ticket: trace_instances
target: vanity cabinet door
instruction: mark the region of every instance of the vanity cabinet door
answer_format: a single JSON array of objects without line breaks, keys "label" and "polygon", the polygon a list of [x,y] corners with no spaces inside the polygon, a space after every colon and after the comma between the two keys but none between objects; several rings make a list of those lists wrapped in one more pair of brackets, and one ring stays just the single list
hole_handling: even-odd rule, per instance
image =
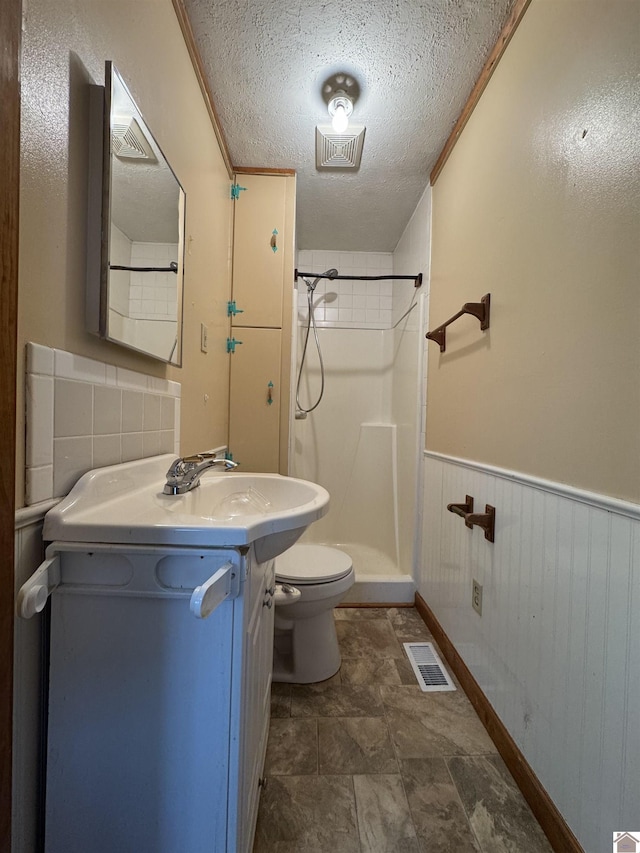
[{"label": "vanity cabinet door", "polygon": [[260,790],[259,782],[264,766],[270,715],[270,697],[272,672],[274,608],[275,560],[262,564],[250,563],[247,589],[248,597],[245,623],[243,677],[243,717],[239,782],[239,815],[238,830],[239,836],[238,851],[250,853],[257,816]]},{"label": "vanity cabinet door", "polygon": [[241,174],[237,178],[237,184],[243,187],[234,203],[233,299],[241,312],[233,317],[232,326],[244,326],[282,328],[284,260],[285,256],[285,217],[287,177]]},{"label": "vanity cabinet door", "polygon": [[234,460],[241,464],[243,471],[278,473],[280,463],[281,383],[281,333],[279,329],[263,329],[243,328],[234,332],[242,342],[231,356],[230,383],[229,444]]}]

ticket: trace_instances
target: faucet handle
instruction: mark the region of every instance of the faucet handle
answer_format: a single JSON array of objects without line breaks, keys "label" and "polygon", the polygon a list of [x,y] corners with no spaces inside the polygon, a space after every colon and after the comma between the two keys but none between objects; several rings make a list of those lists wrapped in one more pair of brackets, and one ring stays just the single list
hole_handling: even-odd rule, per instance
[{"label": "faucet handle", "polygon": [[215,451],[205,451],[181,458],[184,463],[198,463],[210,459],[216,459],[217,455]]}]

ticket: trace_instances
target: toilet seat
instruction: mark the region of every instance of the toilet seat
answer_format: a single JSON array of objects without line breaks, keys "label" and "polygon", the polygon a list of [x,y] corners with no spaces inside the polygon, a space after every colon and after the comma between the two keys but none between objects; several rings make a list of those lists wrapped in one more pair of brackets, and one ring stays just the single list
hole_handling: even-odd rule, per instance
[{"label": "toilet seat", "polygon": [[276,558],[276,580],[299,585],[308,585],[332,582],[344,578],[352,569],[352,560],[348,555],[339,549],[324,545],[304,544],[296,544]]}]

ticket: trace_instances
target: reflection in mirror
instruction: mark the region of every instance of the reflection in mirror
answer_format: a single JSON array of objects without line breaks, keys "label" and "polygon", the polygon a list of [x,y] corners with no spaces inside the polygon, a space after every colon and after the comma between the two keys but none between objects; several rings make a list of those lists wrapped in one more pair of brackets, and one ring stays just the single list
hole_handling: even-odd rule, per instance
[{"label": "reflection in mirror", "polygon": [[181,365],[182,333],[182,297],[185,194],[183,190],[132,98],[124,82],[111,62],[107,62],[102,146],[102,226],[99,311],[100,317],[98,328],[89,319],[89,328],[108,340],[145,353],[153,357],[175,365]]}]

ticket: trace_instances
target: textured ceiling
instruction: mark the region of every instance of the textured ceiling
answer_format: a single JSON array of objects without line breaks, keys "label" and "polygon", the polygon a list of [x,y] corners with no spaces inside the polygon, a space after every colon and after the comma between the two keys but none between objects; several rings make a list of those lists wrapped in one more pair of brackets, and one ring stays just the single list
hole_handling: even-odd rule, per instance
[{"label": "textured ceiling", "polygon": [[[300,0],[184,0],[234,165],[295,169],[297,173],[297,247],[359,251],[393,251],[428,181],[430,172],[508,16],[513,0],[362,0],[311,2]],[[317,171],[315,164],[315,126],[329,121],[321,90],[323,81],[341,70],[355,76],[362,90],[350,121],[367,126],[361,168],[356,172]]]}]

